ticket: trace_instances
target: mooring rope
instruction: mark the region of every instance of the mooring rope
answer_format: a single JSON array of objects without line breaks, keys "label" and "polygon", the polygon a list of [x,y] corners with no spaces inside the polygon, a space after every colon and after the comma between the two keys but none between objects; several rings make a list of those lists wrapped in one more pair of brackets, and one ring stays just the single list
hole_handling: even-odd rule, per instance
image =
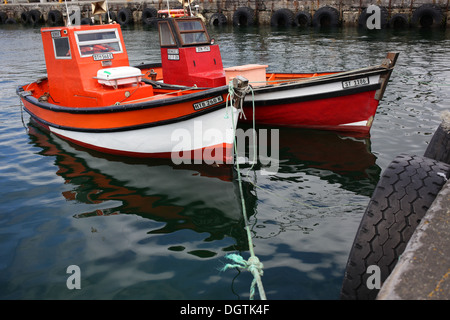
[{"label": "mooring rope", "polygon": [[[246,260],[241,256],[237,254],[229,254],[224,257],[235,262],[234,264],[226,264],[220,271],[224,271],[230,268],[236,267],[248,270],[254,276],[250,289],[250,299],[253,300],[255,295],[255,289],[257,286],[261,300],[267,300],[261,278],[263,274],[263,265],[255,254],[247,215],[242,183],[239,161],[236,161],[236,167],[243,214],[250,254],[250,258]],[[238,158],[238,154],[236,136],[236,129],[235,125],[232,98],[236,95],[240,98],[241,108],[242,110],[243,101],[245,94],[241,96],[237,95],[230,81],[229,88],[229,92],[226,104],[226,110],[228,110],[228,100],[230,100],[231,108],[231,113],[233,129],[234,148],[236,159]],[[244,91],[247,94],[249,90],[253,93],[252,87],[249,85]],[[254,98],[253,101],[253,124],[254,120]],[[226,112],[226,117],[228,116]]]}]

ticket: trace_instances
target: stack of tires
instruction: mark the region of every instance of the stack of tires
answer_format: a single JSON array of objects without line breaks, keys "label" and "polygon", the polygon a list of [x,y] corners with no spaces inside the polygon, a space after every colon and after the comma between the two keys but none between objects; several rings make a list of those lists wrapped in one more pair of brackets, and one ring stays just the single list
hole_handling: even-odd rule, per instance
[{"label": "stack of tires", "polygon": [[386,169],[382,175],[377,185],[360,224],[348,259],[341,291],[341,299],[352,300],[371,300],[376,298],[380,289],[367,285],[371,273],[367,270],[372,264],[380,269],[381,283],[385,281],[392,271],[416,228],[447,180],[450,176],[450,129],[441,124],[432,138],[423,156],[402,154],[396,157]]}]

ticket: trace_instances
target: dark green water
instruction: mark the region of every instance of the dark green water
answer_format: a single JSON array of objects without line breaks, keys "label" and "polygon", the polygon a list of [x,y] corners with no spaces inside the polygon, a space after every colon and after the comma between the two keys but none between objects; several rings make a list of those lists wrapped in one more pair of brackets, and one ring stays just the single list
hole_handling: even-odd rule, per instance
[{"label": "dark green water", "polygon": [[[28,115],[24,114],[22,123],[20,103],[15,91],[17,85],[29,82],[46,74],[39,29],[16,26],[0,26],[1,103],[0,108],[0,299],[248,299],[252,277],[248,272],[236,269],[218,271],[228,262],[226,253],[241,253],[246,260],[249,256],[236,172],[231,169],[202,166],[175,166],[169,161],[141,160],[115,158],[79,149],[30,125]],[[413,30],[380,32],[364,32],[350,28],[329,31],[261,28],[235,29],[229,28],[210,30],[221,49],[225,67],[250,63],[268,64],[270,70],[283,72],[343,70],[378,64],[389,50],[400,52],[399,60],[376,116],[370,136],[365,139],[356,139],[332,133],[302,130],[280,129],[280,166],[276,175],[261,175],[261,167],[242,166],[243,187],[255,252],[264,265],[263,283],[268,299],[338,299],[347,257],[362,215],[383,169],[400,153],[422,154],[440,122],[440,113],[450,106],[450,32]],[[157,32],[136,27],[123,30],[131,64],[160,61]],[[81,273],[81,289],[69,290],[65,284],[69,276],[65,271],[69,265],[79,265]]]}]

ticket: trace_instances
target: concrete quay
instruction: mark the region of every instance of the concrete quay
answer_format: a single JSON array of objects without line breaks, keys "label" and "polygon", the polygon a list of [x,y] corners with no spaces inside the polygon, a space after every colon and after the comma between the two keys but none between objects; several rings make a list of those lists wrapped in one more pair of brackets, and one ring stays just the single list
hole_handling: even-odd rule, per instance
[{"label": "concrete quay", "polygon": [[427,212],[415,231],[394,269],[382,286],[377,296],[377,300],[446,300],[450,299],[450,179],[446,183]]}]

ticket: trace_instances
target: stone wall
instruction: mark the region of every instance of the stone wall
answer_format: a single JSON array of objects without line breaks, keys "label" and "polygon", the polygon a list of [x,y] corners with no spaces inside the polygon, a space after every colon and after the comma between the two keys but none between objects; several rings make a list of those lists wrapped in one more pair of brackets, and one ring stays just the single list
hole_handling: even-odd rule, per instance
[{"label": "stone wall", "polygon": [[[221,13],[226,18],[227,24],[233,24],[233,20],[239,8],[246,7],[251,8],[255,24],[269,25],[274,18],[274,14],[281,9],[289,9],[295,19],[299,13],[309,15],[308,27],[313,24],[315,16],[320,8],[331,7],[337,12],[341,26],[356,26],[365,8],[372,4],[382,8],[383,19],[386,20],[382,27],[388,27],[390,19],[399,14],[403,15],[410,27],[415,11],[423,5],[435,5],[428,10],[440,10],[442,17],[441,25],[445,26],[450,23],[449,0],[329,0],[308,0],[304,1],[294,0],[195,0],[191,6],[198,5],[198,10],[205,18],[208,23],[212,23],[211,19],[217,18],[217,13]],[[56,10],[66,13],[66,6],[64,2],[40,0],[42,2],[29,2],[25,0],[8,0],[6,4],[1,0],[0,12],[5,12],[11,24],[13,19],[18,23],[24,23],[24,13],[37,9],[42,15],[42,22],[46,22],[49,10]],[[133,23],[142,23],[142,13],[145,8],[167,9],[167,0],[127,1],[109,0],[108,5],[111,12],[116,15],[121,9],[128,8],[132,11]],[[91,1],[67,1],[67,6],[78,5],[83,17],[91,17]],[[171,0],[169,4],[171,8],[180,7],[180,2]],[[432,16],[435,12],[428,12]],[[277,12],[279,16],[283,14]]]}]

